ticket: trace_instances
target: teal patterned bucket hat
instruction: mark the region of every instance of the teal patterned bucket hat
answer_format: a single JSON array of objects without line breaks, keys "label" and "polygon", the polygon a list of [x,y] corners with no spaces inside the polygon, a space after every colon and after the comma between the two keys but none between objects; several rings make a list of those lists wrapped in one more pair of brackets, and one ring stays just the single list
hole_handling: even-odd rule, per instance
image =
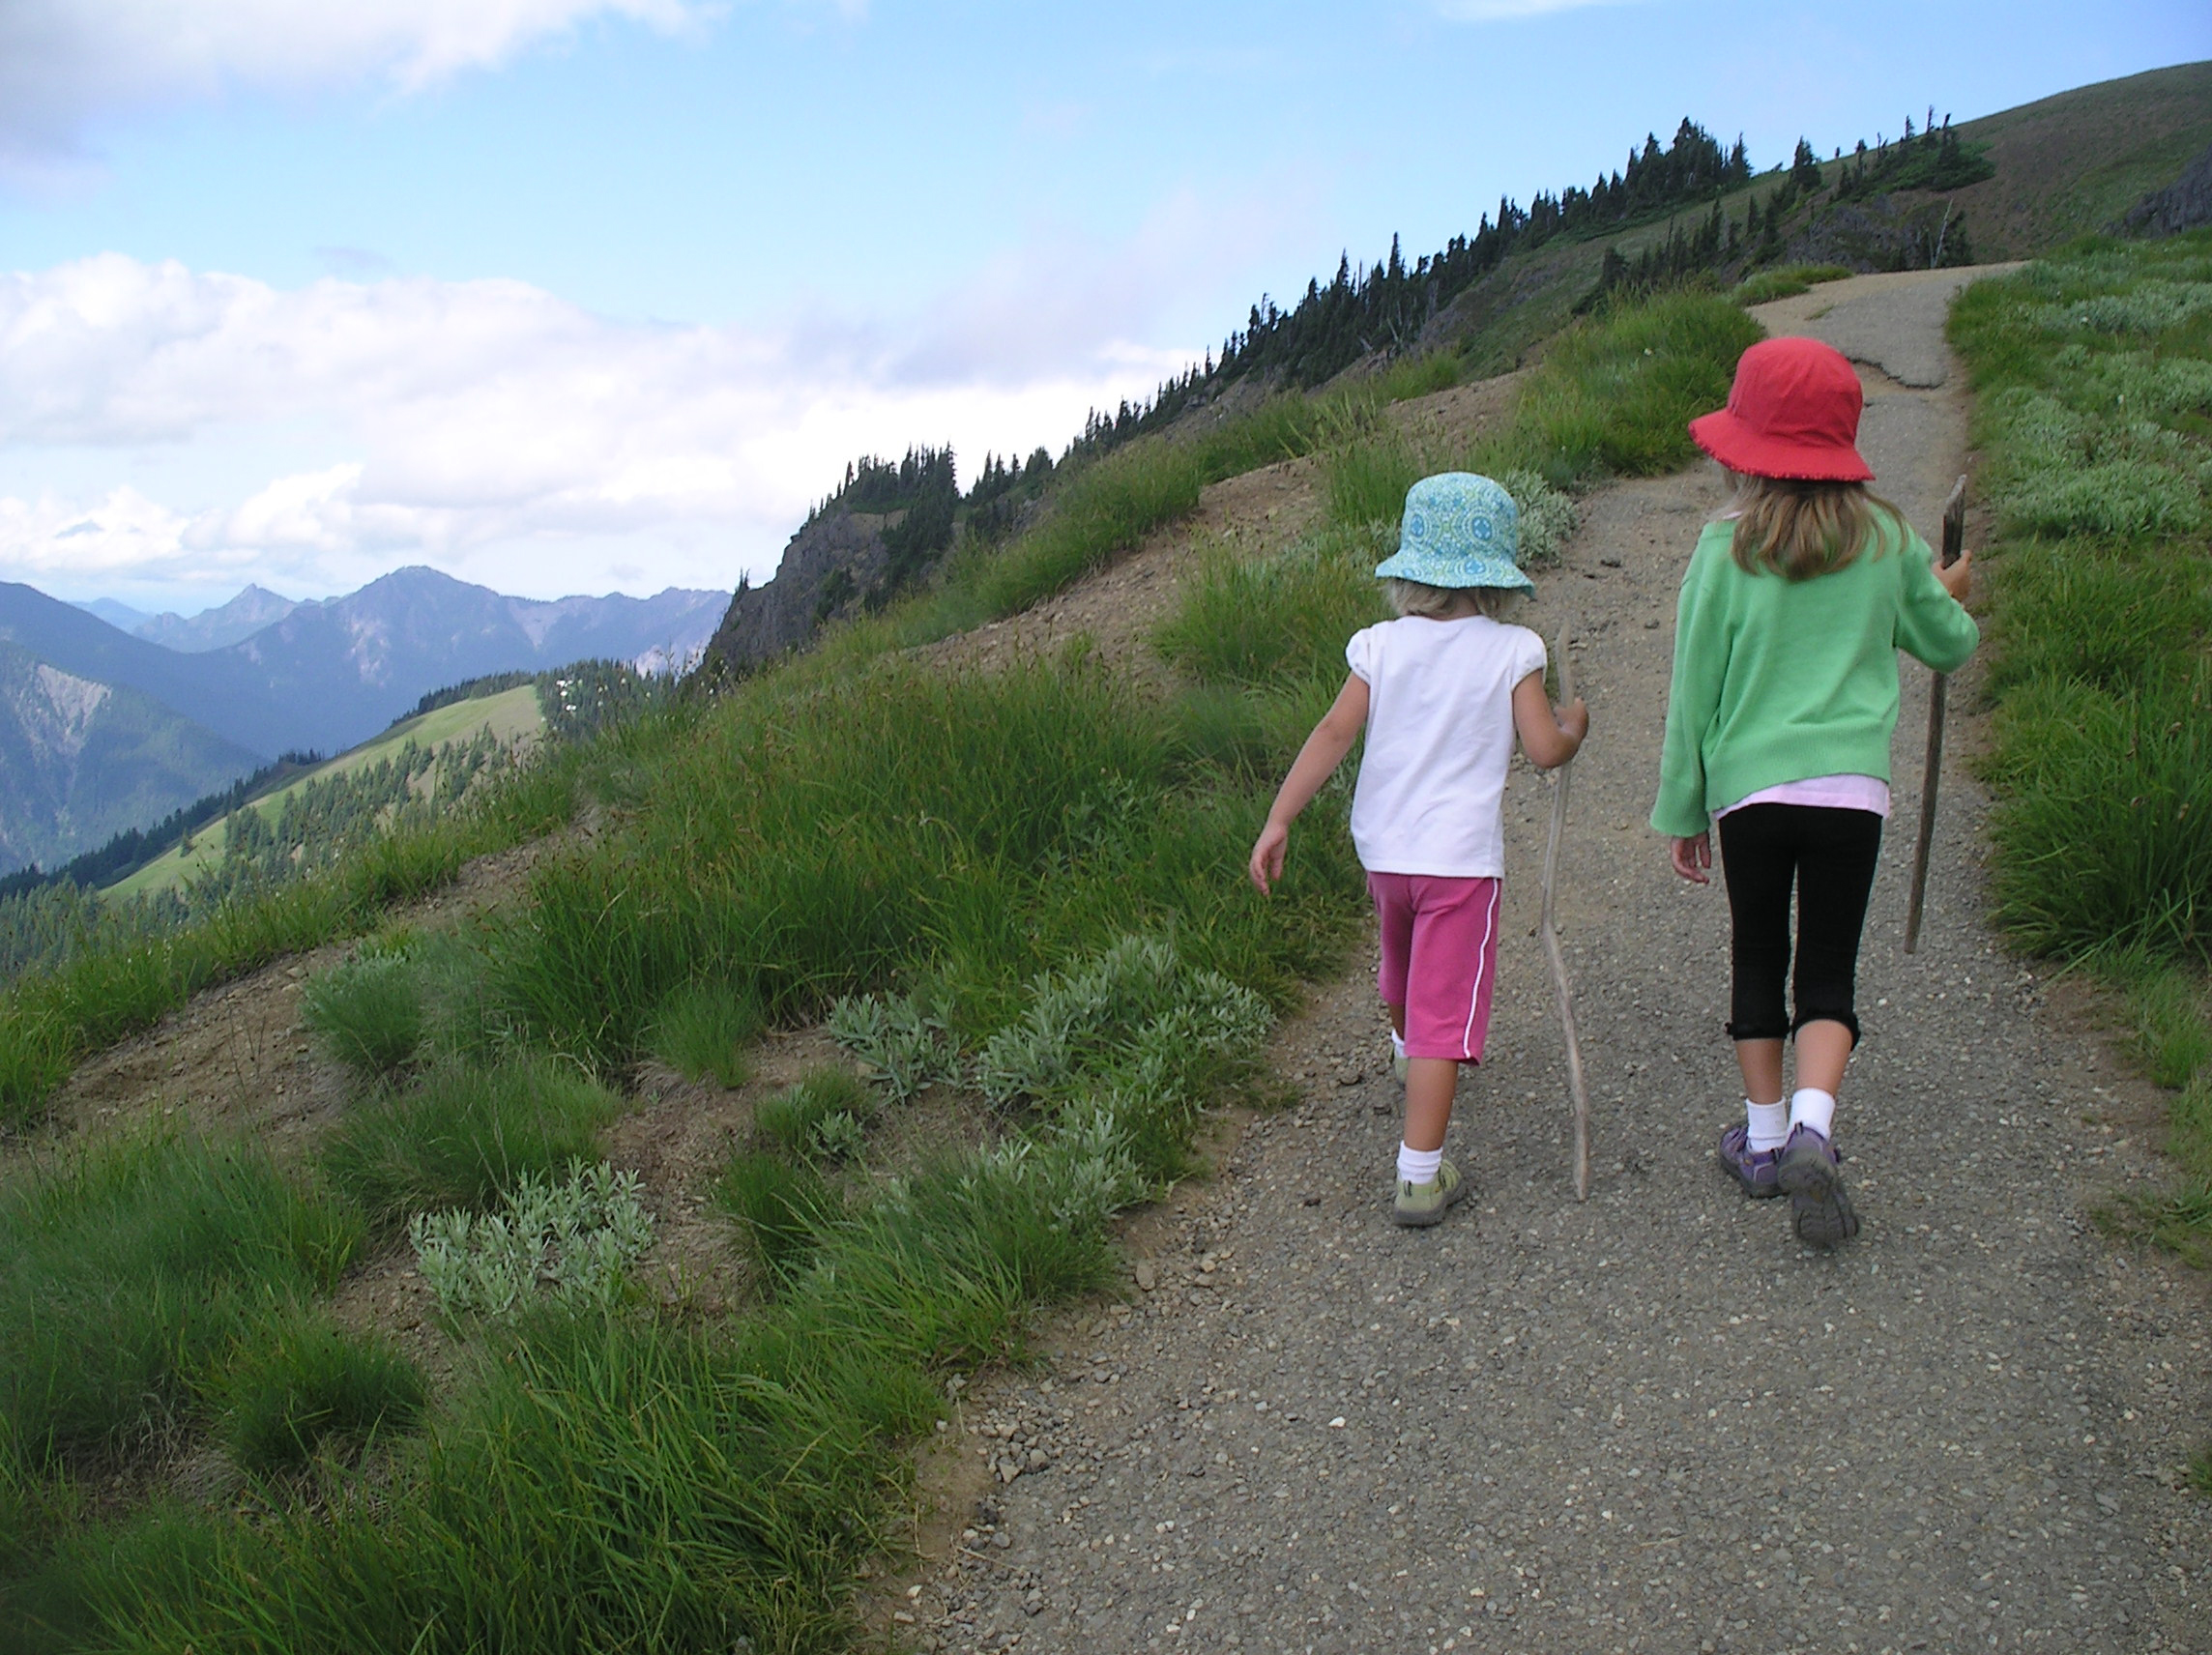
[{"label": "teal patterned bucket hat", "polygon": [[1441,588],[1505,588],[1533,592],[1533,584],[1518,566],[1518,508],[1502,486],[1480,475],[1456,472],[1431,476],[1414,483],[1407,495],[1398,552],[1375,567],[1376,577],[1403,579]]}]

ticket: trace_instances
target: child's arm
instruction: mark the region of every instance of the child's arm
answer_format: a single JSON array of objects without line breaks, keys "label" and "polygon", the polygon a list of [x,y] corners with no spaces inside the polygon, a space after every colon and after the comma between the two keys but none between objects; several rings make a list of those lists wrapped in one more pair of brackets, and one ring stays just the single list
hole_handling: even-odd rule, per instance
[{"label": "child's arm", "polygon": [[1270,892],[1272,882],[1281,877],[1290,826],[1339,766],[1365,726],[1369,706],[1369,685],[1356,675],[1349,675],[1339,696],[1309,736],[1281,787],[1250,857],[1248,870],[1253,883],[1265,894]]},{"label": "child's arm", "polygon": [[1589,720],[1586,702],[1580,697],[1556,709],[1550,705],[1545,693],[1542,670],[1529,673],[1516,684],[1512,694],[1512,716],[1525,753],[1538,769],[1552,769],[1573,758],[1586,739]]}]

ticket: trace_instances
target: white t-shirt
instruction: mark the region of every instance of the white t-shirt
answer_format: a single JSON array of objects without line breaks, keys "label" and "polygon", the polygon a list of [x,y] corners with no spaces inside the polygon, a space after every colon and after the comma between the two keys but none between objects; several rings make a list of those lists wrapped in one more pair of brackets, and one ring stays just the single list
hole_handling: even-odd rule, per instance
[{"label": "white t-shirt", "polygon": [[1347,665],[1370,689],[1365,746],[1350,824],[1360,862],[1370,872],[1496,878],[1503,876],[1501,802],[1515,734],[1510,699],[1517,683],[1547,664],[1544,641],[1528,628],[1474,616],[1443,621],[1410,616],[1363,629],[1347,644]]}]

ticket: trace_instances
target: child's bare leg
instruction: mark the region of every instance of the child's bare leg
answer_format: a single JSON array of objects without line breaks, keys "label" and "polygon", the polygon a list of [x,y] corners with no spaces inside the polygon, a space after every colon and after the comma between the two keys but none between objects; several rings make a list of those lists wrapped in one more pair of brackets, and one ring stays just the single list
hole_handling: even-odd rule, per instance
[{"label": "child's bare leg", "polygon": [[[1776,1105],[1783,1100],[1784,1042],[1778,1038],[1742,1040],[1734,1043],[1748,1101],[1758,1105]],[[1804,1050],[1800,1047],[1800,1063],[1802,1067]]]},{"label": "child's bare leg", "polygon": [[1414,1059],[1410,1061],[1406,1089],[1407,1107],[1403,1139],[1408,1148],[1424,1152],[1441,1149],[1453,1106],[1458,1063],[1452,1060]]},{"label": "child's bare leg", "polygon": [[1796,1032],[1796,1076],[1799,1089],[1813,1089],[1834,1096],[1839,1090],[1853,1045],[1849,1028],[1841,1022],[1823,1019],[1806,1022]]},{"label": "child's bare leg", "polygon": [[1403,1040],[1406,1027],[1406,1006],[1402,1004],[1389,1004],[1385,1002],[1385,1007],[1391,1027],[1394,1032]]}]

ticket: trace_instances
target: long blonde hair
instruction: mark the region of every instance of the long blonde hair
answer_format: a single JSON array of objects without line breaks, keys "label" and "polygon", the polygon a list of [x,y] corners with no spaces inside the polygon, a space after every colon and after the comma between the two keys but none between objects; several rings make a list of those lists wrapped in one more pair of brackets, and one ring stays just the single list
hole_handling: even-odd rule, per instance
[{"label": "long blonde hair", "polygon": [[1871,492],[1865,483],[1777,479],[1732,473],[1737,490],[1720,518],[1735,522],[1731,553],[1745,573],[1773,572],[1791,582],[1802,582],[1848,567],[1871,542],[1878,556],[1883,546],[1879,521],[1885,517],[1903,543],[1906,523],[1897,506]]}]

